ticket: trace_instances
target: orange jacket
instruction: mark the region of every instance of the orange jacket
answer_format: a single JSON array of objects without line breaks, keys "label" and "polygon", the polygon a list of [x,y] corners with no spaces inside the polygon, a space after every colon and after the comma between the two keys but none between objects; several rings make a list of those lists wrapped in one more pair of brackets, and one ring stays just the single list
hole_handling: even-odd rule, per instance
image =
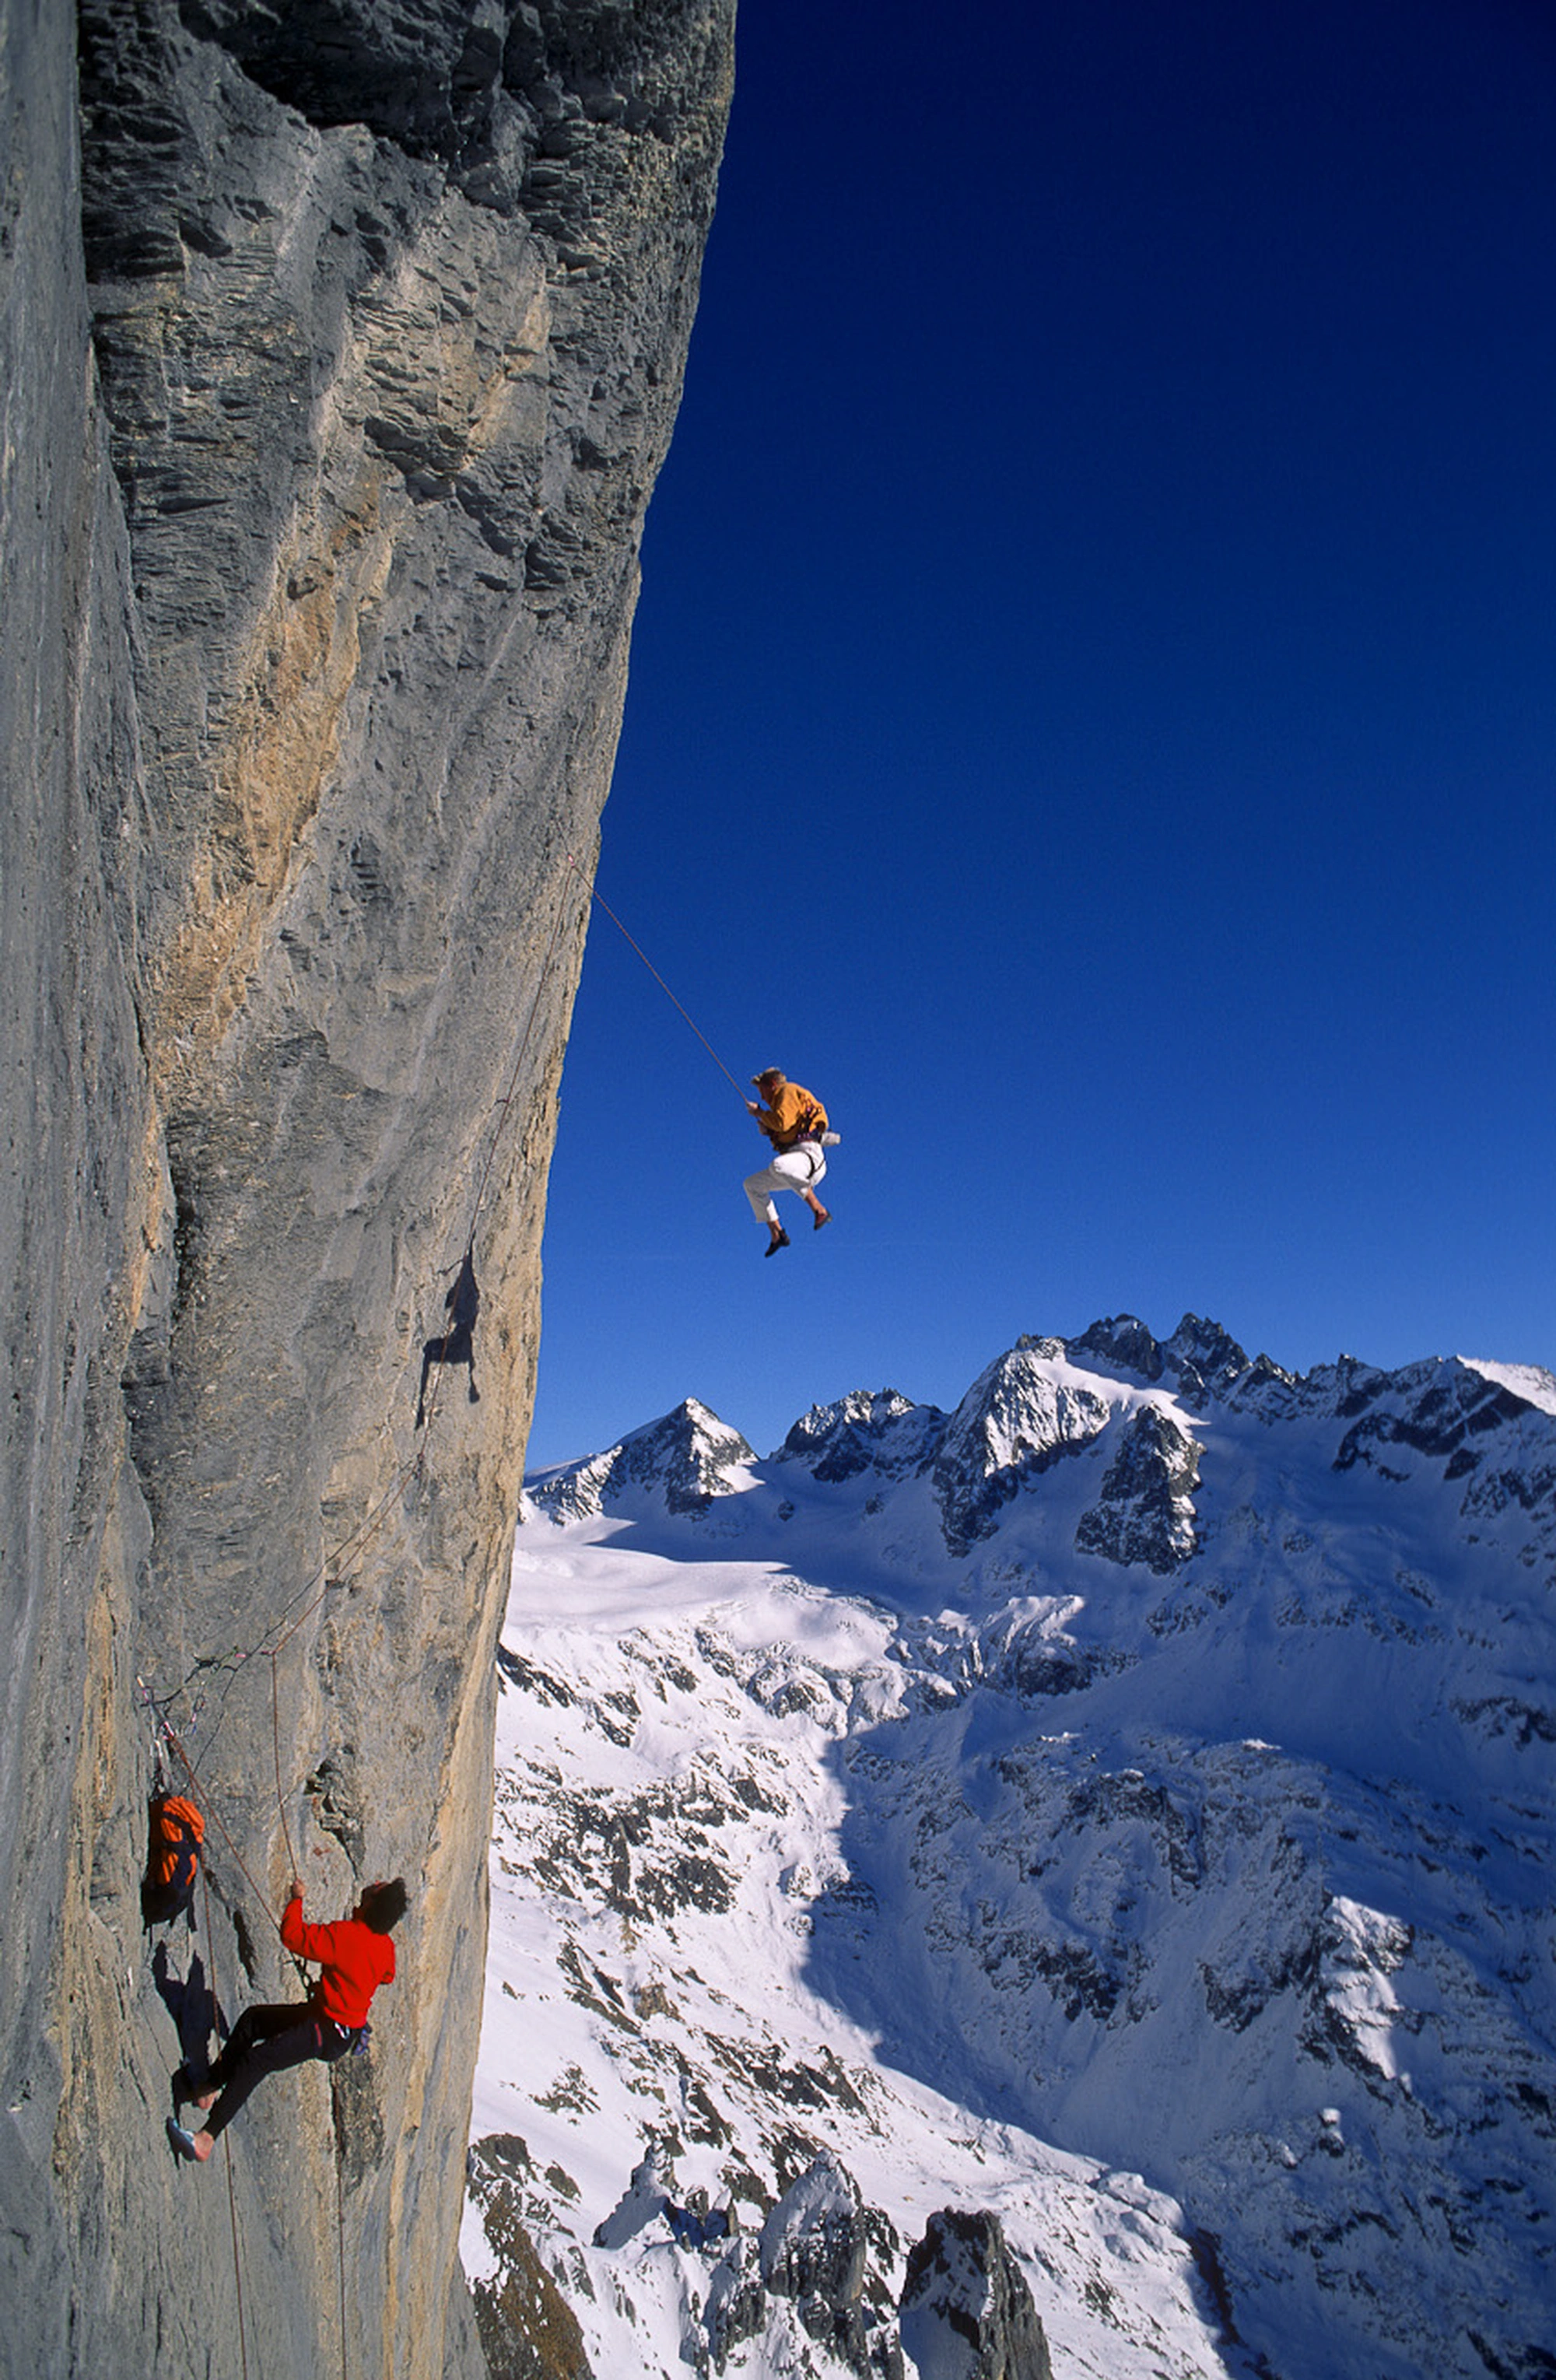
[{"label": "orange jacket", "polygon": [[802,1136],[818,1135],[827,1129],[828,1117],[819,1099],[797,1084],[786,1082],[774,1093],[772,1105],[758,1109],[756,1121],[777,1151],[794,1147]]},{"label": "orange jacket", "polygon": [[320,1965],[322,1973],[312,1990],[311,2003],[320,2012],[346,2029],[355,2030],[365,2024],[375,1989],[395,1978],[395,1961],[393,1940],[354,1917],[326,1925],[310,1925],[303,1920],[301,1898],[290,1899],[281,1919],[280,1933],[283,1945],[297,1956]]}]

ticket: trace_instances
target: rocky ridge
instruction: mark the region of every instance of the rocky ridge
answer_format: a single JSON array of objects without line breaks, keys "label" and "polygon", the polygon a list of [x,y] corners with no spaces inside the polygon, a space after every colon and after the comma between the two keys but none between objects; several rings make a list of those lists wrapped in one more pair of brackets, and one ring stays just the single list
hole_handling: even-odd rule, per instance
[{"label": "rocky ridge", "polygon": [[[1524,1367],[1437,1359],[1388,1373],[1347,1358],[1298,1378],[1190,1317],[1164,1342],[1124,1317],[1070,1340],[1023,1339],[946,1415],[884,1390],[813,1408],[771,1459],[739,1463],[723,1491],[675,1513],[652,1487],[651,1444],[683,1481],[699,1433],[715,1465],[735,1434],[692,1405],[599,1460],[529,1482],[504,1645],[493,1942],[476,2125],[526,2143],[525,2216],[597,2370],[670,2374],[680,2357],[748,2374],[853,2370],[836,2338],[803,2328],[723,2231],[678,2229],[666,2209],[711,2208],[748,2236],[824,2152],[861,2203],[874,2350],[958,2374],[980,2368],[967,2325],[915,2329],[905,2258],[971,2270],[957,2228],[997,2216],[1058,2369],[1078,2374],[1263,2374],[1301,2380],[1541,2373],[1555,2216],[1556,1947],[1547,1890],[1556,1733],[1556,1379]],[[627,2239],[599,2229],[650,2139],[658,2200]],[[478,2184],[464,2238],[472,2274],[497,2271]],[[1021,2328],[1014,2292],[995,2356]]]},{"label": "rocky ridge", "polygon": [[[251,2374],[331,2368],[343,2287],[359,2313],[355,2368],[409,2375],[480,2365],[454,2250],[484,1931],[494,1644],[532,1388],[541,1220],[559,1070],[624,686],[643,512],[672,428],[731,88],[732,0],[492,0],[260,10],[228,0],[0,0],[0,363],[4,369],[0,1061],[5,1123],[0,1536],[11,1585],[0,1791],[8,1951],[0,1994],[6,2360],[25,2373],[207,2371],[213,2334],[242,2344]],[[296,1861],[316,1914],[335,1914],[365,1875],[403,1870],[414,1900],[369,2063],[257,2099],[235,2134],[237,2252],[219,2184],[175,2168],[159,2136],[179,2042],[173,2008],[276,1996],[286,1979],[268,1922]],[[209,1908],[150,1959],[137,1904],[147,1795],[174,1730],[208,1810]],[[422,1354],[466,1248],[480,1270],[480,1401],[435,1373],[428,1425],[414,1422]]]}]

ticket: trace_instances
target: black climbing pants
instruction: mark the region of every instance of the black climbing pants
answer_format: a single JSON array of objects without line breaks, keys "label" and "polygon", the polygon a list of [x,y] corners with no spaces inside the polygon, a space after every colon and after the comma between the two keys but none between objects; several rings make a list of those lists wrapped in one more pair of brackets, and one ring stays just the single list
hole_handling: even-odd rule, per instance
[{"label": "black climbing pants", "polygon": [[221,2096],[203,2119],[203,2127],[213,2138],[221,2133],[263,2077],[315,2058],[332,2064],[351,2050],[358,2037],[305,2005],[258,2004],[246,2010],[234,2028],[222,2053],[210,2070],[210,2081],[220,2089]]}]

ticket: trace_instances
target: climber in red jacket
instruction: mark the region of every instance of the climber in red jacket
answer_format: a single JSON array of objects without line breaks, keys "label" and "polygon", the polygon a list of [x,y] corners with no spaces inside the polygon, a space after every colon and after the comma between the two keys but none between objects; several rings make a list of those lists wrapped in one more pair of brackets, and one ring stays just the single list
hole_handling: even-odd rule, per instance
[{"label": "climber in red jacket", "polygon": [[281,1941],[295,1956],[319,1965],[322,1971],[306,2004],[258,2004],[245,2010],[200,2088],[183,2068],[175,2081],[176,2096],[210,2111],[204,2128],[192,2133],[173,2116],[168,2119],[169,2138],[179,2155],[198,2162],[207,2161],[220,2134],[264,2076],[314,2058],[332,2064],[359,2045],[376,1989],[394,1979],[396,1960],[390,1934],[407,1906],[403,1878],[367,1885],[351,1916],[332,1925],[310,1925],[302,1919],[303,1884],[295,1878],[280,1926]]}]

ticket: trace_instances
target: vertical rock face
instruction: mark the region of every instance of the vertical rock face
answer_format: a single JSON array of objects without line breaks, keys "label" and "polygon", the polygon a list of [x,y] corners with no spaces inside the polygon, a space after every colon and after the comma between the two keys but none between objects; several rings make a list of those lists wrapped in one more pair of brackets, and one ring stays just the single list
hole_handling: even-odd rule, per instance
[{"label": "vertical rock face", "polygon": [[[352,2372],[416,2374],[480,2368],[455,2252],[484,1940],[492,1666],[534,1372],[541,1228],[558,1073],[621,704],[643,512],[671,431],[729,98],[733,0],[419,0],[390,14],[364,0],[259,10],[239,0],[83,0],[78,28],[57,0],[0,0],[0,361],[4,367],[0,1068],[4,1068],[0,1495],[7,1621],[0,1795],[8,1949],[0,1985],[0,2247],[15,2369],[204,2372],[211,2340],[243,2329],[250,2374],[334,2368],[346,2303]],[[237,2252],[220,2176],[175,2168],[160,2138],[178,2040],[167,2006],[193,1963],[226,2010],[290,1990],[270,1924],[296,1863],[314,1916],[339,1914],[362,1876],[403,1871],[413,1894],[369,2059],[265,2085],[233,2131]],[[160,1720],[190,1759],[208,1816],[210,1900],[150,1966],[136,1897],[154,1758],[187,1785]],[[467,1250],[480,1285],[473,1373],[432,1367],[419,1431],[417,1385]]]}]

